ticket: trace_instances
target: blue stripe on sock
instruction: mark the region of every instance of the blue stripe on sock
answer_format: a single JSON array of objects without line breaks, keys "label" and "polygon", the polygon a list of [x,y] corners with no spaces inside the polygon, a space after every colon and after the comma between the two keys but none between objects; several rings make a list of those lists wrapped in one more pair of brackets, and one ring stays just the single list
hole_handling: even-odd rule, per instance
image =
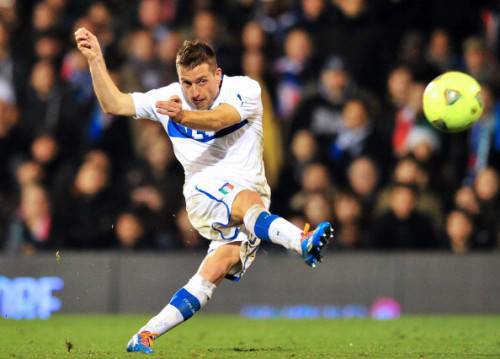
[{"label": "blue stripe on sock", "polygon": [[262,212],[258,217],[255,223],[254,231],[256,236],[262,240],[265,241],[270,241],[269,234],[269,228],[272,222],[278,218],[279,218],[279,216],[270,214],[271,213],[266,212]]},{"label": "blue stripe on sock", "polygon": [[201,307],[199,300],[193,295],[185,289],[181,288],[180,290],[175,293],[170,302],[170,304],[177,308],[181,313],[185,321],[186,320],[193,316]]}]

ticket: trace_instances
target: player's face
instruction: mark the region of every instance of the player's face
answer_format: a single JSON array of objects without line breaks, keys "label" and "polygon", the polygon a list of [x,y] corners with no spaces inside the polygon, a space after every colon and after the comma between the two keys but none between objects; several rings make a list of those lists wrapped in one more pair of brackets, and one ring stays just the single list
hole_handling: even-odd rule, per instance
[{"label": "player's face", "polygon": [[208,110],[217,96],[222,76],[222,71],[218,67],[215,71],[211,69],[209,64],[204,63],[191,69],[180,66],[177,68],[179,80],[185,98],[192,106],[198,110]]}]

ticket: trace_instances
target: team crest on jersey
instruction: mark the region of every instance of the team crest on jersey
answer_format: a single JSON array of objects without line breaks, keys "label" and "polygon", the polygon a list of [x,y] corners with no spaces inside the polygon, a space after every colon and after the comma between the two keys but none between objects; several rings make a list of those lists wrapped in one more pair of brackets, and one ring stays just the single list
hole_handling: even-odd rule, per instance
[{"label": "team crest on jersey", "polygon": [[220,189],[219,187],[219,192],[220,192],[224,195],[226,195],[231,192],[234,188],[234,186],[233,185],[229,183],[225,183]]}]

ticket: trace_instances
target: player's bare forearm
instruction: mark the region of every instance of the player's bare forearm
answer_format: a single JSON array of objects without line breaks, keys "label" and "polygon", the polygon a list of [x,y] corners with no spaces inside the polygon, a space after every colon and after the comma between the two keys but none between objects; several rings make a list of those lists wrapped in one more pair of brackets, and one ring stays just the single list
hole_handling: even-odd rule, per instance
[{"label": "player's bare forearm", "polygon": [[158,101],[156,104],[157,111],[162,114],[169,116],[173,121],[195,130],[217,131],[235,124],[241,121],[240,113],[232,106],[227,104],[222,104],[213,109],[209,110],[194,111],[188,110],[183,110],[181,100],[176,96],[174,96],[166,101]]},{"label": "player's bare forearm", "polygon": [[123,93],[119,90],[111,78],[108,72],[103,58],[101,57],[89,61],[89,68],[91,73],[94,91],[104,112],[116,115],[131,116],[135,115],[135,107],[132,98],[129,94]]},{"label": "player's bare forearm", "polygon": [[132,99],[130,95],[121,92],[117,87],[109,75],[98,40],[94,34],[84,28],[79,28],[75,33],[75,38],[78,48],[87,59],[92,78],[94,90],[101,106],[104,112],[119,115],[131,116],[135,114],[135,107]]}]

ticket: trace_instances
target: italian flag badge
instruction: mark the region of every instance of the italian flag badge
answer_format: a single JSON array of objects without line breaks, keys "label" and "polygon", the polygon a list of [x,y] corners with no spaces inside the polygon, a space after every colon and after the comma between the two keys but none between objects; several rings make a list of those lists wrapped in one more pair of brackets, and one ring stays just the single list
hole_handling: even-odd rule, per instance
[{"label": "italian flag badge", "polygon": [[220,192],[225,195],[226,195],[234,189],[234,187],[233,185],[229,183],[225,183],[220,189],[219,187],[219,192]]}]

